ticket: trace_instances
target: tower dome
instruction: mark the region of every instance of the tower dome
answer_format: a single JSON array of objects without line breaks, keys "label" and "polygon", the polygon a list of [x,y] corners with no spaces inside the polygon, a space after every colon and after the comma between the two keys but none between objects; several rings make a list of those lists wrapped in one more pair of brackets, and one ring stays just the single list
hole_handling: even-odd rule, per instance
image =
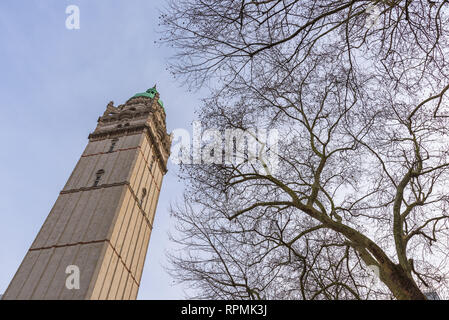
[{"label": "tower dome", "polygon": [[[150,88],[144,92],[138,93],[137,93],[130,99],[137,97],[146,97],[152,99],[158,94],[158,92],[156,88],[156,85],[155,85],[151,88]],[[164,109],[162,100],[158,98],[158,104]]]}]

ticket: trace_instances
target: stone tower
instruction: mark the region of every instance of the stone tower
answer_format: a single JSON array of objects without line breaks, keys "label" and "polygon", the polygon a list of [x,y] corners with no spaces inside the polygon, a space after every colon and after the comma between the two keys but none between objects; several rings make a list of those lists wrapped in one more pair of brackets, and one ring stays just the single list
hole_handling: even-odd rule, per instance
[{"label": "stone tower", "polygon": [[[163,176],[167,171],[166,166],[170,151],[171,137],[166,133],[165,112],[157,90],[153,87],[145,92],[136,94],[123,105],[116,107],[109,103],[94,132],[89,135],[89,141],[81,157],[5,293],[2,299],[136,299],[139,287]],[[77,288],[77,275],[79,275],[79,288]]]}]

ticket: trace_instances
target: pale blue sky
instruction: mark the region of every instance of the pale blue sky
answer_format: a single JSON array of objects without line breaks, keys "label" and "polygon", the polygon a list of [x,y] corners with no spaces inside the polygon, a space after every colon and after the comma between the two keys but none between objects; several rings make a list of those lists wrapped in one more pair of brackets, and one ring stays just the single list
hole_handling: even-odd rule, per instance
[{"label": "pale blue sky", "polygon": [[[0,1],[0,108],[3,119],[0,132],[2,138],[0,172],[1,181],[0,190],[0,294],[4,292],[85,147],[88,135],[95,127],[98,116],[102,114],[107,103],[112,99],[116,105],[123,103],[135,93],[144,91],[156,82],[167,113],[167,123],[169,132],[175,128],[185,128],[190,131],[194,108],[200,103],[198,94],[189,93],[171,78],[166,69],[166,59],[171,53],[168,49],[154,43],[159,37],[157,32],[158,10],[166,1],[132,0],[74,0],[70,1],[54,0]],[[182,188],[176,177],[176,168],[169,163],[169,171],[164,181],[138,299],[178,299],[184,297],[182,287],[172,285],[172,280],[162,267],[167,264],[164,251],[171,246],[167,234],[172,225],[168,212],[169,203],[181,196]],[[80,7],[80,30],[69,30],[65,28],[66,7],[72,4]]]}]

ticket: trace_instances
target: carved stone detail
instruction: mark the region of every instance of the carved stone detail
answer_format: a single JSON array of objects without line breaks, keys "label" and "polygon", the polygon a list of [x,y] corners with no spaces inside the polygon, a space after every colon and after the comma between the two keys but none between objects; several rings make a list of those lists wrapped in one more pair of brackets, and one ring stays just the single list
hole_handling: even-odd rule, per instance
[{"label": "carved stone detail", "polygon": [[140,96],[131,98],[124,104],[114,107],[112,100],[107,104],[106,109],[102,116],[98,120],[98,124],[94,132],[89,135],[89,140],[95,140],[108,139],[115,136],[122,135],[134,134],[143,130],[147,133],[149,138],[152,139],[154,144],[158,147],[161,165],[166,172],[166,162],[170,154],[171,139],[169,134],[166,131],[165,112],[162,106],[158,103],[159,97],[159,92],[152,98],[144,97]]}]

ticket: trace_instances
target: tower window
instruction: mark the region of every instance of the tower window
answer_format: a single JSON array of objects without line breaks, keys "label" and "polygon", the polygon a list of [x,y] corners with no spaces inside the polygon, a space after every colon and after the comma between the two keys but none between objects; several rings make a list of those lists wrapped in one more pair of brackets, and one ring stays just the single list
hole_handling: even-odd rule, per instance
[{"label": "tower window", "polygon": [[112,152],[113,151],[115,146],[118,141],[118,139],[116,138],[112,140],[111,143],[110,147],[108,151],[108,152]]},{"label": "tower window", "polygon": [[93,185],[95,187],[96,185],[97,187],[99,183],[101,179],[101,178],[105,171],[102,169],[101,169],[97,171],[96,174],[96,178]]},{"label": "tower window", "polygon": [[150,171],[152,172],[154,166],[155,160],[156,162],[156,157],[153,155],[150,162],[149,167]]},{"label": "tower window", "polygon": [[147,194],[147,190],[148,189],[144,188],[142,190],[142,195],[140,201],[140,205],[143,206],[144,200]]}]

